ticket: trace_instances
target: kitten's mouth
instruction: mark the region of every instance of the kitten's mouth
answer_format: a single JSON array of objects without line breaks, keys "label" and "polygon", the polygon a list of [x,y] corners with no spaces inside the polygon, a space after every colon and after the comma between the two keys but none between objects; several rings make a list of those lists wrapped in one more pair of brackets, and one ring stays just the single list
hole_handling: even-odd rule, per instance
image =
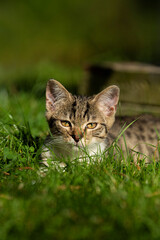
[{"label": "kitten's mouth", "polygon": [[82,147],[79,143],[74,143],[73,145],[73,149],[77,149],[76,150],[83,148]]},{"label": "kitten's mouth", "polygon": [[80,148],[79,144],[77,142],[76,144],[75,142],[74,147],[79,148]]},{"label": "kitten's mouth", "polygon": [[73,149],[77,150],[81,150],[85,148],[85,147],[82,143],[78,142],[80,143],[74,143],[73,145]]}]

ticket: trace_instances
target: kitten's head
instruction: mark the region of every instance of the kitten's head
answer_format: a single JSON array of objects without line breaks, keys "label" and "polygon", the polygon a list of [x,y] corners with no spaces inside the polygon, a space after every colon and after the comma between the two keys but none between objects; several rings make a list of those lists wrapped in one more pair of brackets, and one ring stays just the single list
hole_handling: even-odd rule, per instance
[{"label": "kitten's head", "polygon": [[73,145],[75,149],[78,147],[85,146],[91,149],[96,145],[103,143],[105,143],[109,129],[111,128],[114,122],[115,118],[116,109],[119,98],[119,88],[116,86],[111,86],[107,88],[95,96],[89,97],[74,96],[65,89],[58,81],[54,80],[49,80],[47,84],[46,91],[46,117],[49,124],[50,129],[53,136],[56,140],[61,142]]}]

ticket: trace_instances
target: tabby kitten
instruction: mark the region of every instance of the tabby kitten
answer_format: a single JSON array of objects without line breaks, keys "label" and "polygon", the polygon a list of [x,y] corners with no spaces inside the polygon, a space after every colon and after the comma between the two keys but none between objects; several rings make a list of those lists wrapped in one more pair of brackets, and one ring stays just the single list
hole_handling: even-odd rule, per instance
[{"label": "tabby kitten", "polygon": [[[47,159],[60,160],[69,157],[69,160],[73,160],[77,158],[80,161],[87,157],[85,156],[92,156],[99,155],[104,152],[117,137],[125,126],[130,125],[124,133],[119,139],[118,143],[123,155],[127,155],[127,152],[131,152],[135,161],[138,159],[145,159],[146,162],[150,162],[154,159],[159,160],[159,147],[160,119],[151,116],[145,115],[138,118],[136,117],[117,117],[115,122],[115,115],[119,97],[119,88],[113,85],[105,89],[97,95],[89,97],[74,96],[70,93],[56,80],[51,80],[47,82],[46,93],[46,116],[50,129],[51,135],[48,136],[43,147],[42,159],[44,164],[47,165]],[[126,147],[125,141],[127,144],[127,150]]]},{"label": "tabby kitten", "polygon": [[111,86],[107,88],[98,94],[94,96],[90,97],[74,96],[66,90],[62,84],[55,80],[49,80],[47,84],[46,91],[46,117],[50,128],[51,136],[48,136],[43,147],[42,159],[44,164],[47,165],[47,159],[60,160],[68,157],[73,160],[77,158],[81,161],[86,155],[93,156],[101,153],[105,151],[109,145],[108,132],[112,126],[115,120],[115,115],[118,102],[119,98],[119,88],[116,86]]}]

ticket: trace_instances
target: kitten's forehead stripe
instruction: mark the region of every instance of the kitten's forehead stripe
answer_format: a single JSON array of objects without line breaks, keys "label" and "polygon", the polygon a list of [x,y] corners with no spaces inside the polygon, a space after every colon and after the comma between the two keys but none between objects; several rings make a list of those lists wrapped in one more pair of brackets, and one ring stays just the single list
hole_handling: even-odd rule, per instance
[{"label": "kitten's forehead stripe", "polygon": [[87,121],[89,121],[89,112],[90,106],[88,102],[88,100],[85,107],[86,107],[86,108],[84,112],[83,117],[84,119],[87,115]]},{"label": "kitten's forehead stripe", "polygon": [[89,109],[90,111],[90,106],[89,101],[88,103],[89,98],[84,96],[74,96],[74,103],[73,101],[70,115],[70,119],[72,119],[76,120],[80,122],[85,119],[86,116],[87,120],[88,122],[89,120],[89,115],[90,117]]},{"label": "kitten's forehead stripe", "polygon": [[71,112],[69,117],[71,118],[69,119],[72,119],[72,115],[74,120],[76,115],[76,110],[77,102],[75,97],[75,100],[72,105]]}]

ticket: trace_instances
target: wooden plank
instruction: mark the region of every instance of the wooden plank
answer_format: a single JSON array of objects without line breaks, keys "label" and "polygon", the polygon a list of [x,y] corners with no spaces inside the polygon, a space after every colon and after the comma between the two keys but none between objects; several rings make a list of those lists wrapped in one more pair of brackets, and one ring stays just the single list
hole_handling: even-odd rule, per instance
[{"label": "wooden plank", "polygon": [[123,110],[123,115],[127,114],[131,114],[137,112],[137,114],[142,112],[160,114],[159,108],[160,106],[160,67],[155,66],[146,64],[138,63],[105,63],[98,65],[93,65],[87,66],[86,78],[82,86],[81,90],[81,94],[85,94],[90,95],[97,93],[106,87],[115,84],[119,86],[121,91],[120,98],[121,105]]}]

